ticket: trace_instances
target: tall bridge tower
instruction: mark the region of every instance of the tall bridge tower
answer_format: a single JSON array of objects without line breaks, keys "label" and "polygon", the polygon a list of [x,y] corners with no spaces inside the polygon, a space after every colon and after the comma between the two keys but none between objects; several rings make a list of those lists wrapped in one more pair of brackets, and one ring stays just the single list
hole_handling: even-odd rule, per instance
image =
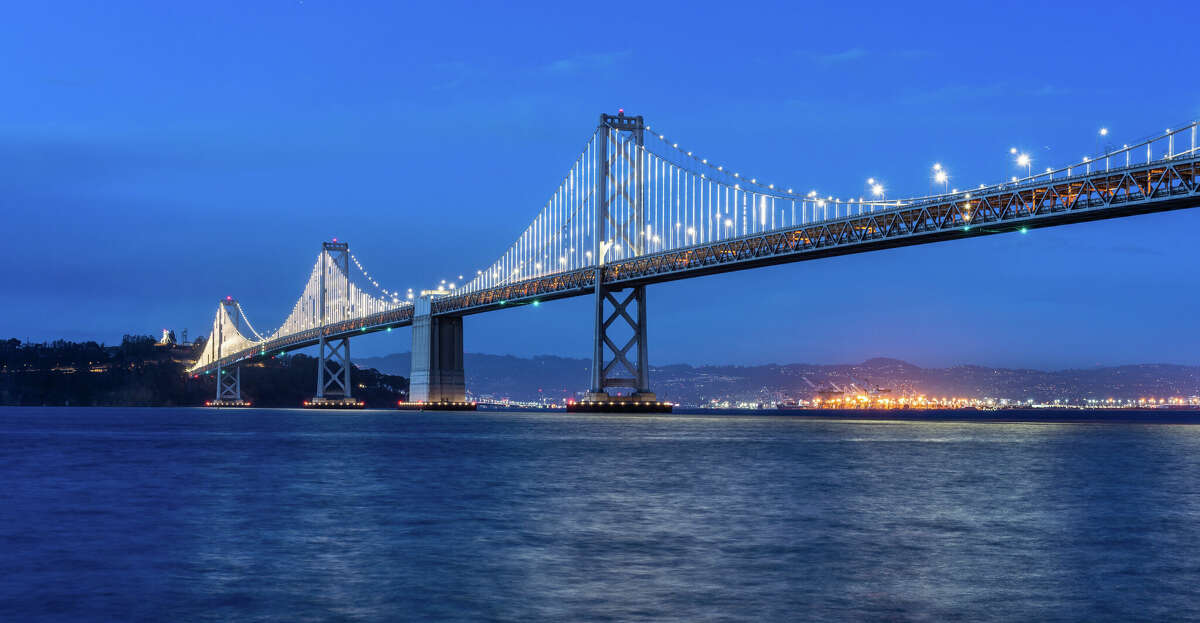
[{"label": "tall bridge tower", "polygon": [[[606,260],[619,254],[622,259],[638,258],[646,253],[648,240],[645,187],[644,120],[642,116],[626,116],[623,110],[616,115],[601,114],[598,130],[598,162],[600,169],[595,177],[597,204],[593,253],[597,259],[594,278],[594,316],[593,349],[590,388],[580,410],[634,409],[642,405],[657,404],[657,398],[650,388],[646,327],[647,317],[645,285],[611,286],[605,282]],[[610,395],[609,388],[627,388],[631,392],[624,396]]]}]

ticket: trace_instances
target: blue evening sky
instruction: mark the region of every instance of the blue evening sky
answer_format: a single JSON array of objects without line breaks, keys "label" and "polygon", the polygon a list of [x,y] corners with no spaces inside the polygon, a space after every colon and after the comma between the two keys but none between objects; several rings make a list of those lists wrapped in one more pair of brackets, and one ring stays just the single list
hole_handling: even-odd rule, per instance
[{"label": "blue evening sky", "polygon": [[[1200,116],[1196,3],[752,3],[392,3],[266,0],[258,2],[24,2],[8,4],[0,31],[0,207],[7,244],[0,337],[118,341],[122,333],[155,333],[164,326],[206,334],[218,296],[238,296],[258,326],[276,324],[293,305],[322,240],[338,236],[389,289],[419,288],[483,267],[501,253],[547,199],[604,112],[624,107],[696,152],[760,179],[845,197],[863,194],[869,175],[884,180],[892,197],[927,192],[931,164],[945,163],[957,187],[995,181],[1016,173],[1008,148],[1029,149],[1036,168],[1065,164],[1097,150],[1102,126],[1117,145]],[[925,366],[970,363],[1049,368],[1144,362],[1200,363],[1198,240],[1200,213],[1190,210],[815,261],[654,286],[649,291],[651,362],[854,362],[875,356],[899,357]],[[487,353],[590,355],[590,301],[574,299],[467,318],[466,349]],[[357,339],[356,355],[408,350],[408,331]]]}]

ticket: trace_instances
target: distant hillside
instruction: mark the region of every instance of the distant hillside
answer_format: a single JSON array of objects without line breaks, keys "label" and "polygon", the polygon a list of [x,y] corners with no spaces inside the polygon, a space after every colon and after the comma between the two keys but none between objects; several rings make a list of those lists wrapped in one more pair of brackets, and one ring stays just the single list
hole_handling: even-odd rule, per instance
[{"label": "distant hillside", "polygon": [[[179,346],[159,344],[151,337],[126,335],[118,346],[60,341],[44,344],[27,344],[15,339],[0,341],[0,406],[197,406],[214,397],[216,383],[214,375],[189,375],[186,370],[203,346]],[[268,358],[242,366],[243,397],[259,406],[297,407],[315,391],[317,363],[315,358],[303,354]],[[390,407],[407,392],[407,378],[379,374],[376,370],[360,368],[353,375],[354,395],[374,407]]]},{"label": "distant hillside", "polygon": [[[569,396],[586,389],[590,378],[590,360],[547,356],[523,358],[513,356],[466,353],[464,363],[468,389],[475,395],[522,400],[532,400],[544,396],[559,398]],[[355,359],[355,365],[376,369],[383,373],[407,376],[411,373],[411,353],[399,353],[386,356]]]},{"label": "distant hillside", "polygon": [[[915,393],[930,396],[988,397],[1043,401],[1058,399],[1166,397],[1200,395],[1200,367],[1163,364],[1145,364],[1075,370],[1045,371],[964,365],[947,368],[923,368],[897,359],[877,358],[858,364],[836,365],[800,364],[745,366],[690,366],[683,363],[652,368],[652,385],[662,398],[694,405],[710,399],[763,400],[812,397],[814,391],[805,379],[818,386],[857,384],[884,387],[896,393]],[[465,359],[468,389],[475,395],[529,400],[542,396],[557,397],[572,396],[588,387],[590,360],[546,356],[527,358],[469,353]],[[410,354],[404,353],[356,360],[356,364],[390,374],[409,375]]]}]

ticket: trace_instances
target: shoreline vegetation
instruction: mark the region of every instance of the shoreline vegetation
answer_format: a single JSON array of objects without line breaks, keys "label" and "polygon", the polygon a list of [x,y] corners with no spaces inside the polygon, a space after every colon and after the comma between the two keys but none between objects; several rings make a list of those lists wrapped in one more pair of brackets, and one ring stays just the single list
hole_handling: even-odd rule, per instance
[{"label": "shoreline vegetation", "polygon": [[[924,369],[897,359],[875,358],[859,364],[768,364],[753,366],[693,366],[681,364],[652,367],[651,380],[663,399],[677,404],[677,412],[764,414],[781,405],[787,414],[801,415],[821,397],[832,389],[869,393],[865,398],[892,397],[887,417],[869,400],[853,409],[823,401],[822,416],[887,419],[915,417],[943,419],[944,415],[920,416],[924,412],[960,413],[973,420],[1030,408],[1041,421],[1057,411],[1069,419],[1083,411],[1130,412],[1149,407],[1157,413],[1200,409],[1200,367],[1163,364],[1141,364],[1079,370],[1050,371],[963,366]],[[113,347],[93,342],[24,343],[16,339],[0,340],[0,406],[199,406],[215,397],[215,377],[186,373],[205,341],[178,345],[171,334],[158,341],[148,336],[127,335]],[[466,353],[467,382],[474,400],[488,408],[540,408],[564,404],[586,385],[590,361],[552,356],[521,357]],[[317,359],[301,353],[241,363],[243,397],[257,407],[298,407],[315,394]],[[352,377],[355,397],[364,400],[368,408],[392,408],[408,394],[409,352],[358,359]],[[921,395],[968,397],[935,404],[899,404],[901,398]]]},{"label": "shoreline vegetation", "polygon": [[[118,346],[107,346],[94,342],[70,342],[61,340],[42,344],[27,344],[15,339],[0,341],[0,406],[166,407],[171,406],[200,406],[215,396],[215,379],[209,375],[192,376],[185,372],[204,343],[182,345],[157,341],[148,336],[126,335]],[[242,372],[244,395],[258,407],[297,407],[315,393],[316,359],[302,354],[260,360],[244,366]],[[355,396],[366,401],[369,407],[390,407],[407,394],[408,380],[403,376],[383,374],[373,369],[355,368],[352,374]]]}]

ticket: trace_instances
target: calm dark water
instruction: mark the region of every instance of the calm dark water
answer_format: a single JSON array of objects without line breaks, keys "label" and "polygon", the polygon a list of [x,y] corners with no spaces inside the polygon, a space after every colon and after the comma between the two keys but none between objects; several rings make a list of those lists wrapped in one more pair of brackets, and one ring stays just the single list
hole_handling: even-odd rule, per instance
[{"label": "calm dark water", "polygon": [[1153,424],[878,422],[782,417],[631,417],[552,414],[433,414],[362,412],[351,415],[283,410],[0,409],[0,619],[7,621],[667,620],[688,621],[835,620],[1200,620],[1200,426]]}]

